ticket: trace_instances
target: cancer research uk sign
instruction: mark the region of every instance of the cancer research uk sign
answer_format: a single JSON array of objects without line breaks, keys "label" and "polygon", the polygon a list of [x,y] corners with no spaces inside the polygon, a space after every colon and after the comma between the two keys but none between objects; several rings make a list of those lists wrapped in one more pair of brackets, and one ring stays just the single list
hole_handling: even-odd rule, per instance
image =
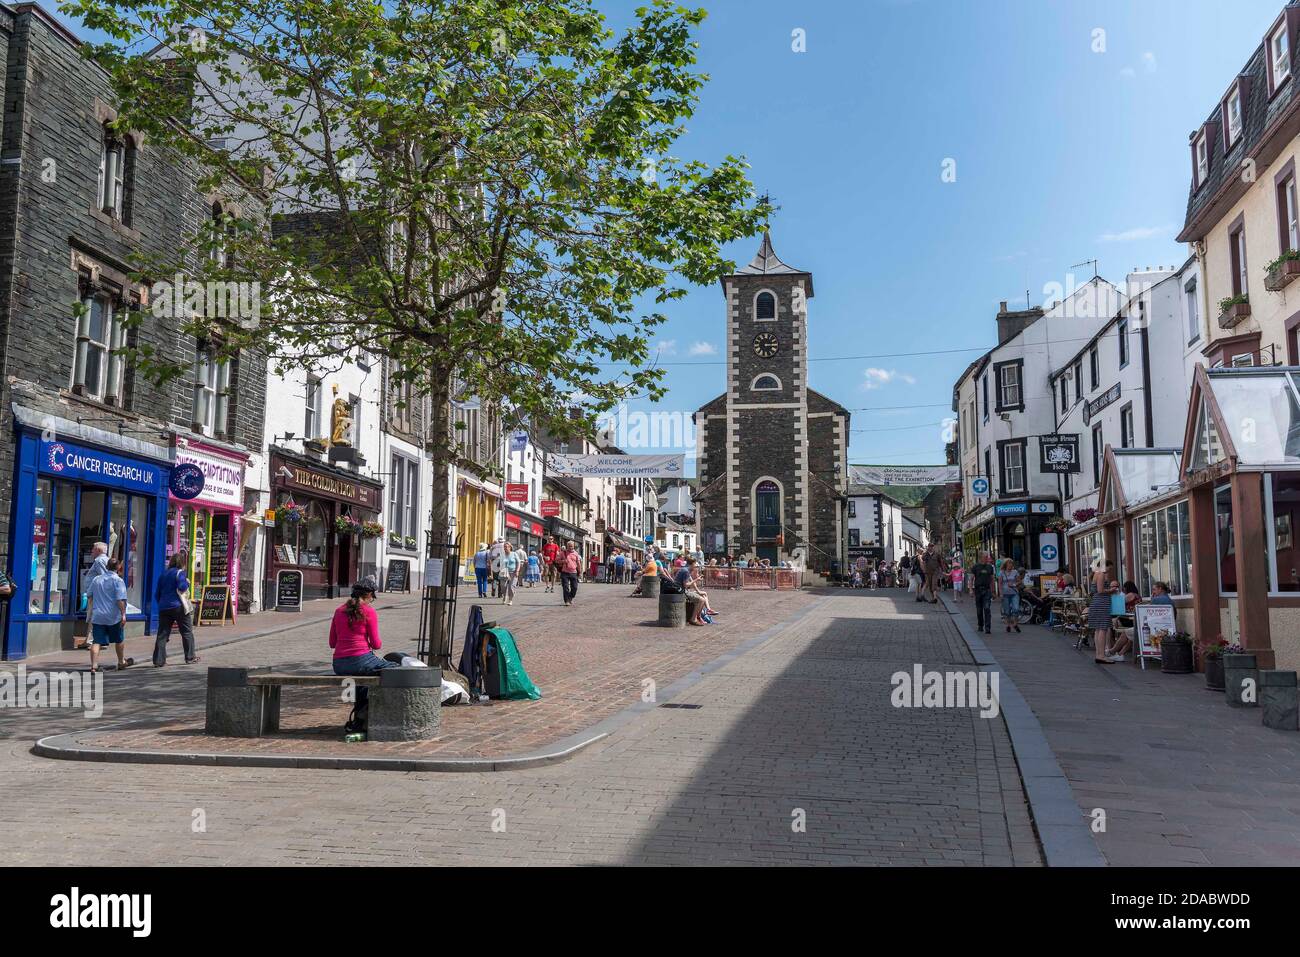
[{"label": "cancer research uk sign", "polygon": [[547,457],[546,472],[551,475],[567,477],[592,477],[635,478],[684,477],[684,454],[649,455],[569,455],[552,453]]},{"label": "cancer research uk sign", "polygon": [[80,446],[70,442],[41,440],[40,447],[39,471],[68,480],[81,481],[137,492],[156,495],[165,485],[165,467]]}]

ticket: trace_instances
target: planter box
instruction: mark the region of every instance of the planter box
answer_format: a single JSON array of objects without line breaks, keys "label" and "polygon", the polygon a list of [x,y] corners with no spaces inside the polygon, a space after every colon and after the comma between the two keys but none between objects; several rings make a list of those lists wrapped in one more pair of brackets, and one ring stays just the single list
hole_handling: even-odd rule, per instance
[{"label": "planter box", "polygon": [[1184,641],[1180,642],[1167,639],[1161,642],[1161,655],[1162,673],[1167,674],[1190,674],[1193,670],[1193,653],[1191,643]]},{"label": "planter box", "polygon": [[1265,280],[1265,288],[1271,291],[1280,291],[1296,278],[1300,276],[1300,260],[1285,260],[1267,273]]},{"label": "planter box", "polygon": [[1218,323],[1222,329],[1232,329],[1251,315],[1250,303],[1245,303],[1237,303],[1231,306],[1219,316]]},{"label": "planter box", "polygon": [[1225,692],[1225,675],[1224,662],[1222,657],[1208,658],[1204,660],[1206,685],[1207,690],[1218,692]]},{"label": "planter box", "polygon": [[[1223,656],[1227,704],[1233,707],[1257,707],[1259,702],[1257,655],[1251,653],[1229,654]],[[1252,692],[1248,695],[1244,692],[1248,686]]]}]

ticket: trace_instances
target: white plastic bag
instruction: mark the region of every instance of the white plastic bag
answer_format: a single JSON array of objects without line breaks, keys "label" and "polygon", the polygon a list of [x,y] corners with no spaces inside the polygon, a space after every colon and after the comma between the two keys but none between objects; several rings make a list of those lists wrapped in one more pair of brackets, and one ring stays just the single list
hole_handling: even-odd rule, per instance
[{"label": "white plastic bag", "polygon": [[914,576],[909,577],[908,593],[915,593],[919,582],[918,578]]},{"label": "white plastic bag", "polygon": [[469,701],[468,692],[458,683],[450,681],[444,678],[441,683],[441,705],[465,703]]}]

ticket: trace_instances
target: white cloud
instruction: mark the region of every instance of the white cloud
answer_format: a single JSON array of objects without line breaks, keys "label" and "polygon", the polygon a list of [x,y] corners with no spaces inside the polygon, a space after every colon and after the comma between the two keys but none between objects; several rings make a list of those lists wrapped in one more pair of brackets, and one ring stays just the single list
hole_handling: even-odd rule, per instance
[{"label": "white cloud", "polygon": [[1097,240],[1104,243],[1129,242],[1151,239],[1165,234],[1171,230],[1171,226],[1166,225],[1162,226],[1142,227],[1132,228],[1118,232],[1103,233]]},{"label": "white cloud", "polygon": [[900,382],[911,385],[915,383],[915,379],[911,376],[893,369],[885,369],[870,367],[864,370],[864,381],[861,387],[866,390],[872,390],[891,383]]},{"label": "white cloud", "polygon": [[1144,68],[1147,73],[1155,73],[1157,69],[1157,63],[1155,55],[1152,51],[1145,51],[1142,55],[1142,60]]},{"label": "white cloud", "polygon": [[712,343],[703,341],[696,341],[689,347],[688,354],[691,356],[709,356],[717,354],[717,349]]},{"label": "white cloud", "polygon": [[677,341],[674,339],[657,339],[655,342],[655,350],[659,356],[671,356],[676,354],[677,348]]}]

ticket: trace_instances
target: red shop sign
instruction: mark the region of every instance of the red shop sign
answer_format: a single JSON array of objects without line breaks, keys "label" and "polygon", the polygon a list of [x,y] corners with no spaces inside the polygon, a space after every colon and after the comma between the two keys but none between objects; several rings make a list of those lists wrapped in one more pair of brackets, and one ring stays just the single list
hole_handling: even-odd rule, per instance
[{"label": "red shop sign", "polygon": [[527,502],[529,497],[529,485],[524,483],[507,483],[505,487],[506,493],[506,500],[513,502]]},{"label": "red shop sign", "polygon": [[531,527],[533,535],[541,537],[544,533],[544,529],[540,524],[536,523],[532,523]]},{"label": "red shop sign", "polygon": [[507,513],[505,516],[505,526],[516,529],[520,529],[522,524],[521,520],[519,516]]},{"label": "red shop sign", "polygon": [[540,500],[540,514],[544,517],[560,516],[561,512],[561,503],[557,500]]}]

